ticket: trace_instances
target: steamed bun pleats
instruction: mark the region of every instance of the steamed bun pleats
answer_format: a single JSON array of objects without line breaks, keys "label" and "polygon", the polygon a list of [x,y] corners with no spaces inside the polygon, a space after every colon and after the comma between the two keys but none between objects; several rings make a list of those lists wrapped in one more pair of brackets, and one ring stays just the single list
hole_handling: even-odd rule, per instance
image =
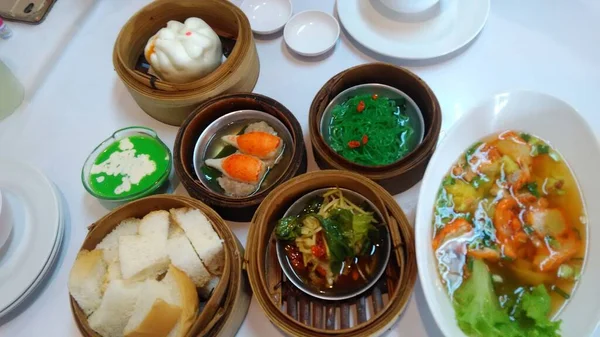
[{"label": "steamed bun pleats", "polygon": [[223,56],[221,41],[213,29],[201,19],[192,17],[183,22],[169,21],[166,27],[159,30],[154,36],[150,38],[145,48],[144,55],[159,78],[174,83],[187,83],[200,79],[213,71],[221,64]]},{"label": "steamed bun pleats", "polygon": [[228,135],[222,137],[223,141],[237,148],[240,152],[257,157],[264,160],[271,160],[276,158],[280,153],[283,143],[281,139],[277,136],[266,132],[258,131],[256,132],[245,133],[241,135]]}]

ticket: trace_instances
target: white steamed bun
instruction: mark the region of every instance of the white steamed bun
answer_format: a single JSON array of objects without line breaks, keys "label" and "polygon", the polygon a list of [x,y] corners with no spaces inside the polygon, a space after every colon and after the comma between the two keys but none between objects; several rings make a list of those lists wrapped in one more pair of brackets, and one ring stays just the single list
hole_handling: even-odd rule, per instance
[{"label": "white steamed bun", "polygon": [[145,56],[155,73],[163,80],[175,83],[186,83],[202,78],[216,69],[221,63],[223,54],[221,42],[218,36],[208,24],[199,18],[192,17],[185,20],[183,24],[176,21],[169,21],[166,27],[159,30],[148,42],[145,48]]}]

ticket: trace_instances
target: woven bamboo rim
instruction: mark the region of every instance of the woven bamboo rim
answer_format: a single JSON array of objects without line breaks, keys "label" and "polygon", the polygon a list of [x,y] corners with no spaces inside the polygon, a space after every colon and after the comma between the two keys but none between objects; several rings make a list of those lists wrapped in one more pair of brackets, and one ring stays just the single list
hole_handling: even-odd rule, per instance
[{"label": "woven bamboo rim", "polygon": [[[291,111],[275,100],[258,94],[230,94],[213,98],[199,106],[186,120],[178,131],[173,151],[175,170],[182,184],[191,196],[200,200],[209,205],[227,220],[238,221],[249,221],[262,201],[278,184],[295,176],[306,172],[307,164],[306,149],[300,124]],[[195,145],[202,131],[216,119],[230,112],[247,109],[262,111],[279,119],[290,131],[294,144],[289,150],[292,151],[291,159],[286,170],[274,184],[257,194],[244,198],[233,198],[214,192],[206,187],[199,181],[194,169],[193,156]],[[285,165],[284,162],[277,165]]]},{"label": "woven bamboo rim", "polygon": [[[327,170],[308,173],[292,179],[273,190],[258,209],[252,221],[248,237],[246,255],[250,284],[259,303],[272,323],[288,334],[294,336],[376,336],[387,330],[405,309],[412,292],[417,274],[413,229],[393,197],[377,184],[355,173],[333,170]],[[311,297],[301,292],[283,277],[275,252],[275,240],[272,234],[276,222],[292,203],[307,192],[324,187],[342,187],[358,192],[375,204],[382,213],[388,225],[392,241],[392,253],[385,273],[376,285],[361,295],[346,301],[322,301]],[[382,294],[388,294],[387,301]]]},{"label": "woven bamboo rim", "polygon": [[[243,253],[236,237],[224,221],[211,208],[199,201],[185,196],[167,195],[156,195],[137,200],[117,208],[88,227],[89,231],[82,245],[81,249],[91,250],[123,220],[132,217],[140,218],[152,211],[159,210],[168,210],[172,208],[189,207],[201,210],[211,221],[215,230],[224,242],[225,252],[224,270],[219,283],[194,322],[187,336],[196,336],[207,326],[214,326],[220,323],[225,325],[229,329],[238,329],[247,312],[247,307],[235,311],[235,315],[230,321],[221,323],[222,315],[217,315],[218,311],[226,307],[226,300],[230,295],[227,291],[231,286],[238,287],[244,280],[241,263],[236,262]],[[89,326],[86,316],[73,298],[69,296],[73,316],[82,335],[86,337],[102,337]],[[250,297],[250,292],[243,293],[243,289],[235,294],[242,302]]]},{"label": "woven bamboo rim", "polygon": [[[422,179],[427,165],[435,149],[440,133],[442,120],[441,109],[434,93],[422,79],[407,69],[390,64],[380,63],[371,63],[350,68],[336,75],[326,82],[316,95],[311,105],[309,113],[309,132],[315,160],[320,168],[346,170],[356,172],[382,185],[389,193],[396,194],[405,191]],[[330,148],[320,132],[320,124],[324,111],[331,100],[344,90],[357,85],[368,83],[379,83],[389,85],[402,91],[412,98],[419,107],[423,115],[425,126],[425,133],[424,138],[420,145],[405,157],[393,164],[375,167],[364,166],[348,161]]]},{"label": "woven bamboo rim", "polygon": [[[225,0],[156,0],[136,13],[123,27],[118,37],[113,50],[113,64],[117,73],[136,102],[143,110],[154,118],[171,125],[180,125],[190,112],[194,110],[200,103],[220,94],[236,92],[248,92],[252,91],[258,79],[259,71],[259,62],[254,40],[248,19],[238,7]],[[166,82],[134,69],[150,36],[151,37],[170,20],[182,21],[191,16],[200,17],[210,25],[222,39],[224,50],[229,54],[227,60],[212,73],[196,81],[180,84]]]}]

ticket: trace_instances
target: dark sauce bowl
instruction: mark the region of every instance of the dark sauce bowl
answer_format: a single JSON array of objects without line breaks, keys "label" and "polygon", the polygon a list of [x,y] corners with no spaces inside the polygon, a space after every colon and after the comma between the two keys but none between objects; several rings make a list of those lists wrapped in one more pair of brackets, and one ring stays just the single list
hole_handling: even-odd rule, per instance
[{"label": "dark sauce bowl", "polygon": [[[386,224],[382,222],[384,217],[375,205],[368,199],[356,192],[347,189],[339,188],[343,193],[345,198],[357,205],[366,205],[367,211],[373,212],[375,218],[378,222],[375,226],[379,232],[380,237],[380,241],[376,244],[378,252],[377,262],[374,270],[365,283],[354,287],[336,287],[335,282],[332,288],[322,288],[314,286],[308,281],[302,278],[293,268],[285,250],[286,245],[290,243],[290,241],[277,240],[276,250],[279,263],[287,279],[291,282],[299,289],[307,294],[320,299],[335,301],[343,300],[357,296],[371,288],[380,278],[384,273],[390,257],[391,251],[391,243],[390,234]],[[335,188],[322,188],[310,192],[302,196],[291,205],[285,213],[283,217],[292,216],[300,214],[310,200],[319,196]]]}]

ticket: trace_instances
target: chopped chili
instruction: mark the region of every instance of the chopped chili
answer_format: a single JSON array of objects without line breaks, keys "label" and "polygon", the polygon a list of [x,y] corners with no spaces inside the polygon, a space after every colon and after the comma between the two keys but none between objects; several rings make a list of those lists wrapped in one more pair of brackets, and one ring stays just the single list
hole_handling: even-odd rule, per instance
[{"label": "chopped chili", "polygon": [[367,144],[368,140],[368,136],[367,135],[363,135],[362,139],[362,143],[363,145]]},{"label": "chopped chili", "polygon": [[324,256],[325,256],[325,249],[324,247],[319,245],[316,245],[311,248],[312,253],[315,257],[320,259],[321,258]]},{"label": "chopped chili", "polygon": [[359,141],[355,141],[353,140],[348,142],[348,146],[351,148],[356,148],[360,147],[360,143]]},{"label": "chopped chili", "polygon": [[304,270],[305,266],[304,265],[302,254],[299,250],[295,245],[286,245],[285,250],[292,266],[296,271],[300,271]]},{"label": "chopped chili", "polygon": [[323,267],[319,265],[318,267],[317,265],[316,271],[318,274],[324,277],[327,275],[327,271]]},{"label": "chopped chili", "polygon": [[360,101],[358,105],[357,106],[357,112],[362,113],[365,109],[365,105],[364,101]]}]

